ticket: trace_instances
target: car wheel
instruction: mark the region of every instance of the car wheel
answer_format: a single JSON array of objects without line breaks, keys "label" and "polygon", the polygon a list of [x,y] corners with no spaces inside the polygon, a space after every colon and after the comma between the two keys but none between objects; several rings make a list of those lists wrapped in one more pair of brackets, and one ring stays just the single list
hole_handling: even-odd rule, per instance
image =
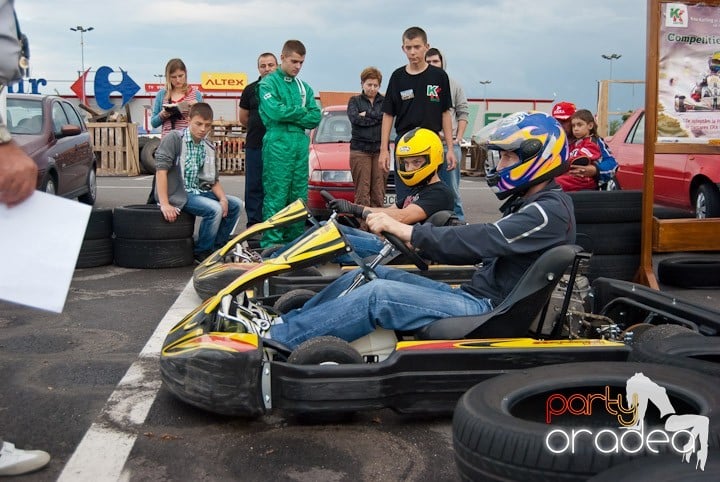
[{"label": "car wheel", "polygon": [[78,200],[83,203],[91,206],[95,204],[97,197],[97,179],[95,169],[91,168],[88,173],[87,180],[87,192],[84,194],[79,196]]},{"label": "car wheel", "polygon": [[[707,382],[707,377],[691,370],[648,363],[620,362],[589,362],[551,365],[521,370],[489,379],[468,390],[459,400],[454,413],[452,428],[456,464],[463,480],[544,480],[567,481],[584,480],[610,467],[624,463],[644,453],[601,453],[593,444],[594,437],[587,438],[565,450],[560,446],[551,451],[547,444],[555,445],[547,438],[558,429],[567,435],[576,429],[591,427],[595,434],[605,430],[621,432],[618,414],[592,402],[592,409],[579,416],[567,408],[548,423],[548,402],[553,395],[561,403],[581,394],[608,393],[613,399],[624,398],[629,378],[641,373],[663,389],[678,415],[699,414],[709,419],[708,440],[710,447],[717,447],[720,442],[720,386]],[[652,404],[642,420],[645,434],[655,427],[663,427],[665,420]],[[666,445],[663,450],[672,450]]]},{"label": "car wheel", "polygon": [[[633,344],[633,349],[630,355],[630,361],[655,363],[680,367],[697,371],[711,377],[720,377],[720,357],[720,338],[704,336],[680,325],[661,325],[641,334]],[[651,331],[658,331],[657,335]]]},{"label": "car wheel", "polygon": [[720,217],[720,193],[717,188],[709,184],[703,184],[698,189],[695,202],[695,208],[696,218],[700,219]]},{"label": "car wheel", "polygon": [[48,177],[43,184],[40,190],[44,192],[52,195],[56,195],[57,193],[57,186],[56,182],[52,176],[48,176]]},{"label": "car wheel", "polygon": [[287,292],[280,296],[274,303],[273,308],[278,314],[284,314],[294,309],[302,307],[311,298],[316,295],[316,292],[306,289],[296,289]]},{"label": "car wheel", "polygon": [[658,264],[658,278],[661,283],[674,286],[685,288],[716,287],[720,286],[720,257],[710,256],[677,256],[661,260]]},{"label": "car wheel", "polygon": [[114,223],[115,235],[120,238],[133,239],[155,240],[188,238],[193,236],[195,217],[187,212],[182,211],[175,221],[171,223],[165,221],[158,205],[141,204],[118,207],[114,208]]},{"label": "car wheel", "polygon": [[160,143],[160,138],[151,138],[146,141],[141,151],[140,156],[140,160],[142,167],[144,171],[150,174],[154,174],[156,170],[154,155]]}]

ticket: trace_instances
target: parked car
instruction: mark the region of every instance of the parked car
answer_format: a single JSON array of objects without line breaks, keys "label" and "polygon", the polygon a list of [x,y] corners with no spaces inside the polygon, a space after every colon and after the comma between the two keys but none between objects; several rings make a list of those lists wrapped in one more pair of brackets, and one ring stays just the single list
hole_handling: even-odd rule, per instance
[{"label": "parked car", "polygon": [[75,108],[68,102],[59,97],[53,96],[26,94],[8,94],[6,122],[9,130],[20,147],[36,162],[38,169],[37,189],[68,198],[78,198],[81,202],[91,205],[95,203],[97,195],[96,164],[89,133],[85,124]]},{"label": "parked car", "polygon": [[[674,154],[655,154],[654,163],[654,200],[655,204],[694,212],[697,218],[720,217],[720,154]],[[645,116],[642,108],[632,114],[612,137],[608,139],[608,143],[619,165],[616,177],[621,189],[626,190],[643,189],[643,175]]]},{"label": "parked car", "polygon": [[[310,137],[308,197],[308,207],[313,215],[319,218],[327,218],[330,213],[326,206],[326,202],[320,194],[320,190],[326,190],[336,198],[342,198],[354,202],[354,186],[350,170],[349,159],[351,132],[351,124],[347,115],[347,105],[336,105],[323,108],[321,121],[317,128],[311,132]],[[391,169],[384,201],[386,205],[395,203],[394,173]],[[392,165],[394,166],[394,151],[391,146]],[[391,139],[396,137],[392,132]]]}]

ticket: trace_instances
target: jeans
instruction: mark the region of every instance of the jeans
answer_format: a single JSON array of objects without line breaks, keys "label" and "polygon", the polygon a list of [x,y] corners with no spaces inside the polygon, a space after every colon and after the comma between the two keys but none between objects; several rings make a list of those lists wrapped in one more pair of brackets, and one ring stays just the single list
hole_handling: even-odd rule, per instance
[{"label": "jeans", "polygon": [[[362,258],[378,255],[384,244],[383,241],[376,235],[363,230],[343,225],[338,225],[340,230],[345,236],[348,242],[355,252]],[[333,259],[333,262],[344,265],[356,265],[354,259],[348,254],[344,253],[337,256]],[[300,237],[273,252],[270,258],[276,257],[282,253],[289,247],[297,242]]]},{"label": "jeans", "polygon": [[340,293],[350,285],[359,270],[348,272],[329,285],[307,302],[303,308],[293,310],[282,316],[283,323],[273,324],[269,336],[293,349],[306,340],[319,336],[332,335],[350,342],[370,333],[378,326],[391,330],[414,331],[440,318],[481,314],[492,310],[492,303],[487,299],[477,298],[459,288],[453,288],[447,284],[394,268],[380,266],[375,269],[379,279],[372,280],[339,298]]},{"label": "jeans", "polygon": [[262,181],[263,164],[262,163],[262,148],[249,148],[245,147],[245,208],[247,215],[247,227],[259,223],[263,221],[263,212],[262,214],[264,193]]},{"label": "jeans", "polygon": [[[453,149],[457,163],[456,168],[448,172],[446,163],[443,163],[439,168],[438,173],[440,178],[446,185],[452,189],[454,197],[454,211],[460,221],[464,222],[465,219],[459,187],[460,181],[460,173],[462,162],[461,156],[462,154],[460,146],[457,144],[453,144]],[[447,145],[444,143],[444,154],[447,154]]]},{"label": "jeans", "polygon": [[241,200],[234,196],[227,195],[228,203],[228,213],[226,217],[222,218],[222,208],[217,197],[209,191],[198,194],[188,193],[188,200],[183,210],[198,217],[202,218],[194,250],[198,254],[218,249],[227,243],[239,217],[243,204]]}]

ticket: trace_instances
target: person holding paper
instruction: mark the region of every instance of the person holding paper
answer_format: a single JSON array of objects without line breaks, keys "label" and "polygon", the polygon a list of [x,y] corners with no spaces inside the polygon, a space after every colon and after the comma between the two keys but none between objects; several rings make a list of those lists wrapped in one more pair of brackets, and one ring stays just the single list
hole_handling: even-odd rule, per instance
[{"label": "person holding paper", "polygon": [[[4,120],[6,112],[0,112],[0,203],[12,207],[27,199],[34,191],[37,181],[37,167],[34,161],[22,151],[12,139]],[[13,0],[0,0],[0,94],[6,85],[22,78],[23,61],[28,61],[23,55],[22,42],[18,35],[20,31],[15,14]],[[0,436],[0,476],[25,474],[39,469],[47,465],[50,460],[50,454],[39,450],[23,450],[16,448],[14,444],[4,441]]]},{"label": "person holding paper", "polygon": [[188,116],[190,107],[198,102],[202,102],[202,94],[187,83],[187,69],[183,61],[178,58],[173,58],[166,64],[165,73],[166,86],[157,93],[153,106],[153,113],[151,119],[151,124],[153,128],[162,126],[161,137],[163,137],[172,130],[182,130],[188,127]]}]

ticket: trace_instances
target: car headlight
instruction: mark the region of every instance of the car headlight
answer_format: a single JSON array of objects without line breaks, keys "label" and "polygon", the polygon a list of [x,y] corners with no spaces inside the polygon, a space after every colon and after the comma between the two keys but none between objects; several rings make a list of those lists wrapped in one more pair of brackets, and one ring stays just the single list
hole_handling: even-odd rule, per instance
[{"label": "car headlight", "polygon": [[351,172],[347,170],[315,170],[310,173],[310,181],[326,183],[353,183]]}]

